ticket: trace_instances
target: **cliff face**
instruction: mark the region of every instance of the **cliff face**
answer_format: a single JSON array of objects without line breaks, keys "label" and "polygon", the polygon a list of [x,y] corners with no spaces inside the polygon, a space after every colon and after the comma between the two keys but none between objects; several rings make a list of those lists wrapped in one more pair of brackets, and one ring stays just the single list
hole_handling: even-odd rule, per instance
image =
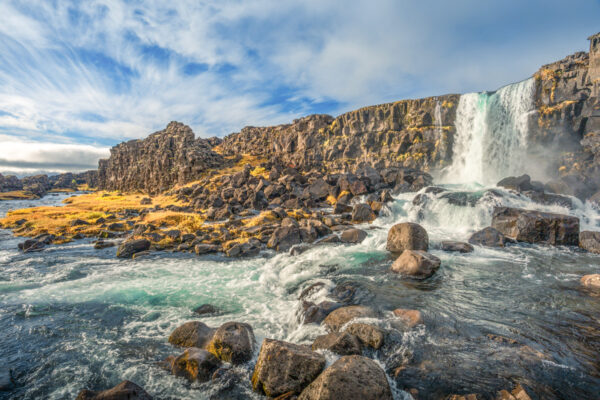
[{"label": "cliff face", "polygon": [[430,170],[444,166],[450,159],[452,154],[452,140],[455,132],[454,121],[459,95],[447,95],[417,100],[408,100],[367,107],[340,115],[336,118],[326,115],[314,115],[296,120],[291,124],[268,127],[248,127],[226,137],[220,146],[224,154],[231,155],[246,153],[271,159],[303,169],[323,166],[330,170],[345,170],[352,169],[361,161],[376,167],[385,167],[395,165]]},{"label": "cliff face", "polygon": [[154,133],[142,140],[134,140],[120,144],[112,148],[110,158],[106,160],[100,160],[98,174],[98,188],[108,190],[141,191],[153,194],[164,191],[177,184],[181,184],[198,179],[202,173],[211,168],[215,168],[223,165],[224,161],[222,156],[212,151],[212,146],[221,141],[213,139],[195,139],[195,135],[189,127],[177,122],[170,122],[166,129]]},{"label": "cliff face", "polygon": [[558,158],[555,163],[557,179],[551,183],[557,191],[566,192],[586,199],[600,188],[600,103],[598,99],[598,84],[590,73],[590,59],[588,53],[579,52],[551,64],[543,66],[534,76],[536,80],[535,102],[538,114],[537,123],[530,127],[531,142],[552,149],[557,149]]}]

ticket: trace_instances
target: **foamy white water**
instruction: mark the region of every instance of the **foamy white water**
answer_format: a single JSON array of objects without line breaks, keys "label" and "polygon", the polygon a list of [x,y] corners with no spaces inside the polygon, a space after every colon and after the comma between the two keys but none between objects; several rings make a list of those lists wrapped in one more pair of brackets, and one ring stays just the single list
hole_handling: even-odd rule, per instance
[{"label": "foamy white water", "polygon": [[461,96],[457,107],[455,123],[456,133],[453,150],[452,163],[443,174],[443,181],[447,183],[471,183],[476,182],[483,185],[490,185],[507,176],[525,173],[528,135],[528,119],[534,108],[533,98],[535,85],[534,78],[503,87],[495,92],[469,93]]}]

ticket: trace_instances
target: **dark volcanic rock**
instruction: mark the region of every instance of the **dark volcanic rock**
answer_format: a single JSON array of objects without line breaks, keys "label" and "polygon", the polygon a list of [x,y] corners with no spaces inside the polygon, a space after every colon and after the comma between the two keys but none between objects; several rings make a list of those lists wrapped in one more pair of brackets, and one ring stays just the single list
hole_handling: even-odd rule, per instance
[{"label": "dark volcanic rock", "polygon": [[267,247],[272,248],[278,251],[287,251],[294,245],[301,243],[302,239],[300,229],[296,226],[292,224],[284,226],[283,225],[276,229],[273,233],[267,244]]},{"label": "dark volcanic rock", "polygon": [[211,340],[216,329],[209,327],[205,324],[199,321],[192,321],[184,324],[175,329],[170,335],[168,340],[171,344],[182,347],[190,347],[205,348]]},{"label": "dark volcanic rock", "polygon": [[472,234],[469,240],[469,244],[479,245],[489,247],[504,247],[508,243],[514,242],[510,239],[509,239],[496,229],[492,227],[487,227],[483,229]]},{"label": "dark volcanic rock", "polygon": [[324,356],[305,347],[286,342],[269,339],[264,339],[252,378],[252,385],[253,389],[270,397],[276,397],[290,392],[298,394],[319,375],[325,366],[326,361]]},{"label": "dark volcanic rock", "polygon": [[110,389],[102,391],[93,391],[85,389],[80,392],[75,400],[152,400],[152,398],[144,389],[132,382],[125,380],[120,383],[116,386]]},{"label": "dark volcanic rock", "polygon": [[529,175],[524,174],[524,175],[517,177],[508,177],[503,179],[497,183],[497,186],[503,187],[514,190],[519,192],[533,190],[534,188],[531,183],[531,179]]},{"label": "dark volcanic rock", "polygon": [[106,160],[100,160],[98,172],[98,185],[99,189],[130,191],[140,190],[152,194],[158,193],[166,190],[177,184],[183,184],[200,178],[207,169],[223,166],[225,162],[222,156],[212,151],[212,145],[205,139],[196,139],[191,129],[186,125],[176,122],[170,122],[165,130],[154,133],[142,140],[134,140],[120,144],[112,148],[110,158]]},{"label": "dark volcanic rock", "polygon": [[425,229],[419,225],[414,223],[400,223],[393,226],[388,233],[387,244],[386,249],[393,253],[401,253],[405,250],[419,250],[428,251],[429,243],[428,235]]},{"label": "dark volcanic rock", "polygon": [[131,240],[123,242],[119,247],[117,251],[117,257],[122,258],[130,258],[136,253],[148,250],[151,244],[149,240],[145,239],[134,239],[136,240]]},{"label": "dark volcanic rock", "polygon": [[324,323],[329,330],[333,332],[337,332],[343,326],[348,322],[356,318],[373,318],[377,317],[377,313],[372,309],[368,307],[359,305],[353,305],[339,308],[332,312],[325,318]]},{"label": "dark volcanic rock", "polygon": [[328,301],[324,301],[318,304],[306,301],[303,301],[302,306],[303,311],[300,316],[300,320],[306,324],[311,323],[319,323],[323,321],[331,312],[341,307],[342,304],[335,302]]},{"label": "dark volcanic rock", "polygon": [[345,331],[357,337],[363,345],[370,347],[374,349],[379,349],[383,345],[384,339],[384,334],[382,330],[375,326],[369,324],[361,323],[352,323],[347,327]]},{"label": "dark volcanic rock", "polygon": [[352,228],[350,229],[344,230],[340,236],[341,241],[345,243],[350,243],[354,244],[356,243],[360,243],[367,237],[367,233],[365,231],[358,229]]},{"label": "dark volcanic rock", "polygon": [[235,364],[243,363],[251,359],[255,343],[255,339],[252,328],[248,324],[236,322],[227,322],[219,327],[215,332],[210,342],[207,347],[208,350],[221,360]]},{"label": "dark volcanic rock", "polygon": [[316,337],[312,345],[312,350],[324,349],[342,355],[346,355],[361,354],[361,344],[358,338],[352,334],[351,334],[346,331],[342,332],[331,332],[325,335],[321,335]]},{"label": "dark volcanic rock", "polygon": [[216,307],[210,304],[203,304],[193,310],[194,314],[201,315],[205,315],[216,314],[220,312],[220,310]]},{"label": "dark volcanic rock", "polygon": [[184,353],[175,358],[168,359],[171,371],[174,375],[184,377],[191,381],[205,382],[211,379],[212,375],[219,367],[222,363],[213,354],[203,349],[192,347],[185,350]]},{"label": "dark volcanic rock", "polygon": [[369,222],[375,219],[376,216],[372,209],[370,205],[365,203],[361,203],[356,205],[355,205],[352,211],[352,220],[355,222]]},{"label": "dark volcanic rock", "polygon": [[451,252],[455,252],[468,253],[473,251],[474,250],[473,246],[468,243],[455,241],[442,241],[442,250]]},{"label": "dark volcanic rock", "polygon": [[504,235],[521,242],[536,243],[541,243],[553,245],[573,245],[577,246],[579,243],[579,218],[566,215],[556,214],[528,210],[504,207],[495,207],[492,220],[492,227],[496,229]]},{"label": "dark volcanic rock", "polygon": [[600,232],[586,231],[582,231],[579,235],[579,246],[584,249],[588,251],[593,253],[600,254]]},{"label": "dark volcanic rock", "polygon": [[297,400],[392,400],[392,395],[391,390],[385,373],[376,362],[368,358],[357,355],[345,356],[339,359],[317,377],[299,396]]},{"label": "dark volcanic rock", "polygon": [[391,269],[394,272],[398,273],[418,279],[426,279],[435,273],[440,266],[442,260],[422,250],[406,250],[393,262]]}]

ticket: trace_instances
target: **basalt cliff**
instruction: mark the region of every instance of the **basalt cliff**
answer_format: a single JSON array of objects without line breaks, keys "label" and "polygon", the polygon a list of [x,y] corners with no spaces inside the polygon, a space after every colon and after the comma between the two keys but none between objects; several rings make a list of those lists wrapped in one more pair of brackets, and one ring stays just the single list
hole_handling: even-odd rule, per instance
[{"label": "basalt cliff", "polygon": [[[98,184],[99,189],[143,192],[156,194],[198,179],[209,171],[227,167],[242,155],[248,155],[266,160],[270,163],[308,171],[315,168],[324,172],[347,172],[366,165],[378,169],[391,167],[414,168],[434,174],[452,162],[456,137],[456,115],[461,95],[452,94],[416,100],[407,100],[366,107],[334,117],[327,115],[312,115],[295,120],[289,124],[267,127],[245,127],[239,132],[230,134],[223,139],[196,139],[190,127],[172,121],[165,130],[154,133],[145,139],[126,142],[112,148],[110,159],[99,161]],[[580,52],[541,68],[532,76],[535,81],[534,98],[535,110],[528,114],[527,140],[531,148],[531,156],[545,159],[547,163],[545,175],[552,178],[547,184],[548,190],[577,196],[584,200],[592,196],[600,189],[600,104],[598,98],[600,74],[596,65],[599,54],[593,38],[590,53]]]}]

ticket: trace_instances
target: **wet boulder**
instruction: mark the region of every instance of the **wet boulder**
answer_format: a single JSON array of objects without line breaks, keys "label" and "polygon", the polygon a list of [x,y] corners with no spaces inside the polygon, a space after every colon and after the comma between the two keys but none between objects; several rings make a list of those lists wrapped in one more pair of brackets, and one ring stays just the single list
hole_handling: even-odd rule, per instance
[{"label": "wet boulder", "polygon": [[600,291],[600,274],[589,274],[591,275],[586,275],[581,278],[580,281],[581,285],[585,288],[596,291]]},{"label": "wet boulder", "polygon": [[442,241],[441,246],[442,244],[442,250],[450,252],[454,252],[467,253],[474,251],[474,250],[473,246],[468,243],[456,241]]},{"label": "wet boulder", "polygon": [[386,249],[391,252],[400,254],[405,250],[420,250],[427,251],[429,247],[429,241],[427,232],[423,227],[415,223],[406,222],[408,223],[400,223],[393,226],[388,233]]},{"label": "wet boulder", "polygon": [[363,230],[354,228],[349,229],[345,230],[341,233],[340,238],[343,243],[347,243],[354,244],[360,243],[367,237],[367,233]]},{"label": "wet boulder", "polygon": [[492,227],[496,229],[504,235],[521,242],[550,244],[551,245],[579,245],[579,218],[566,215],[550,213],[521,209],[505,207],[496,207],[493,212]]},{"label": "wet boulder", "polygon": [[355,205],[352,211],[352,221],[357,222],[369,222],[375,219],[376,216],[372,209],[370,205],[365,203],[361,203]]},{"label": "wet boulder", "polygon": [[311,323],[319,323],[323,321],[331,312],[343,306],[340,303],[328,301],[323,301],[318,304],[312,303],[314,302],[303,301],[302,306],[301,321],[306,324]]},{"label": "wet boulder", "polygon": [[370,347],[374,349],[379,349],[383,345],[384,339],[384,332],[379,328],[375,326],[369,324],[361,323],[352,323],[347,327],[345,331],[357,337],[364,346]]},{"label": "wet boulder", "polygon": [[300,230],[298,226],[291,223],[284,225],[282,222],[282,226],[274,230],[267,244],[267,247],[274,249],[278,251],[287,251],[294,245],[298,244],[302,242],[302,238]]},{"label": "wet boulder", "polygon": [[251,238],[244,242],[236,242],[229,246],[224,245],[225,253],[227,257],[248,257],[257,255],[260,251],[262,244],[257,238]]},{"label": "wet boulder", "polygon": [[132,258],[133,254],[145,251],[149,249],[151,244],[149,240],[145,239],[135,239],[133,240],[129,240],[124,242],[118,247],[117,252],[117,257],[122,258]]},{"label": "wet boulder", "polygon": [[207,350],[214,354],[218,358],[223,361],[235,364],[243,363],[250,360],[254,351],[255,339],[252,327],[246,323],[234,322],[227,322],[219,327],[215,332],[210,342],[207,346]]},{"label": "wet boulder", "polygon": [[34,239],[28,239],[23,242],[18,244],[18,248],[21,250],[25,253],[29,253],[43,250],[46,244],[42,241],[41,241]]},{"label": "wet boulder", "polygon": [[471,244],[475,245],[479,245],[487,247],[504,247],[508,243],[514,242],[508,238],[496,229],[492,227],[487,227],[483,229],[472,234],[468,241]]},{"label": "wet boulder", "polygon": [[120,383],[116,386],[110,389],[102,391],[94,391],[85,389],[80,392],[75,400],[152,400],[152,397],[142,388],[133,382],[125,380]]},{"label": "wet boulder", "polygon": [[199,315],[206,315],[217,314],[221,311],[216,307],[210,304],[203,304],[193,310],[194,314]]},{"label": "wet boulder", "polygon": [[278,340],[265,339],[261,347],[252,378],[252,386],[254,390],[270,397],[276,397],[290,392],[298,394],[321,373],[326,363],[325,357],[309,348]]},{"label": "wet boulder", "polygon": [[407,328],[412,328],[417,325],[423,324],[423,321],[421,312],[417,310],[405,309],[398,308],[398,309],[393,310],[393,314],[397,317],[403,321]]},{"label": "wet boulder", "polygon": [[321,335],[316,337],[312,345],[312,350],[324,349],[340,355],[346,355],[361,354],[361,342],[356,336],[346,331],[342,332],[331,332],[325,335]]},{"label": "wet boulder", "polygon": [[378,316],[376,312],[369,307],[358,305],[354,305],[350,306],[342,307],[335,310],[328,315],[323,322],[325,324],[329,331],[337,332],[343,326],[350,321],[357,318],[375,318]]},{"label": "wet boulder", "polygon": [[520,192],[525,191],[534,190],[534,186],[532,185],[530,176],[526,174],[518,177],[507,177],[498,182],[496,186],[502,187]]},{"label": "wet boulder", "polygon": [[584,249],[588,251],[593,253],[600,254],[600,232],[586,231],[582,231],[579,235],[579,246]]},{"label": "wet boulder", "polygon": [[216,329],[209,327],[205,324],[199,321],[190,321],[176,328],[170,335],[168,340],[171,344],[182,347],[190,347],[205,348],[211,340]]},{"label": "wet boulder", "polygon": [[116,246],[116,242],[112,241],[109,241],[99,240],[94,243],[94,249],[102,249]]},{"label": "wet boulder", "polygon": [[194,250],[197,255],[201,255],[205,254],[214,253],[220,251],[220,247],[216,245],[212,244],[206,244],[202,243],[195,246],[194,245]]},{"label": "wet boulder", "polygon": [[297,400],[392,400],[392,393],[385,373],[379,365],[374,361],[368,358],[357,355],[343,356],[324,371],[307,387],[302,392]]},{"label": "wet boulder", "polygon": [[441,260],[438,258],[422,250],[405,250],[394,262],[391,267],[391,271],[417,279],[425,279],[433,275],[441,265]]},{"label": "wet boulder", "polygon": [[205,382],[211,379],[212,374],[220,367],[221,363],[214,355],[206,350],[193,347],[185,350],[184,353],[176,357],[171,357],[167,359],[167,362],[170,370],[174,375],[184,377],[190,381],[194,381]]},{"label": "wet boulder", "polygon": [[531,398],[525,389],[518,383],[517,386],[511,391],[506,390],[502,390],[496,395],[496,400],[531,400]]}]

